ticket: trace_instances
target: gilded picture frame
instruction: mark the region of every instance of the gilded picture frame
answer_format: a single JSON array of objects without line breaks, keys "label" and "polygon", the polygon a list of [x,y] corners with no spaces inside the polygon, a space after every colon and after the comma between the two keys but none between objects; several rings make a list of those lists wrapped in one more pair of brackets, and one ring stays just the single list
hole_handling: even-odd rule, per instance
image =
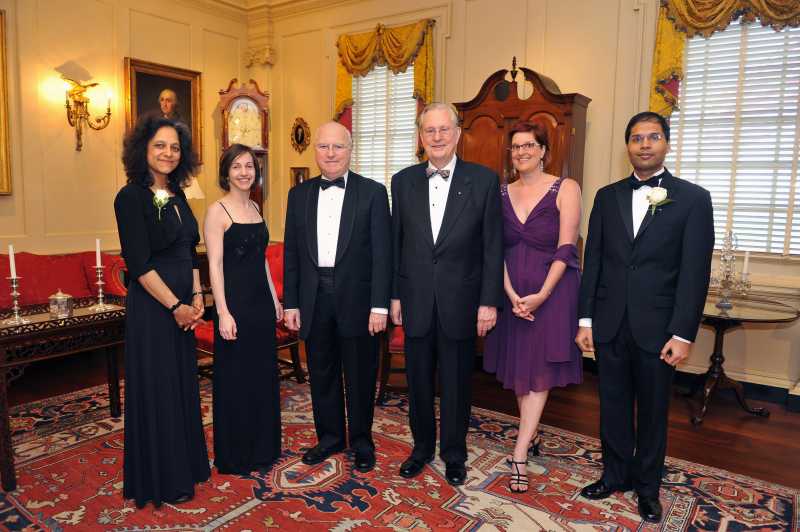
[{"label": "gilded picture frame", "polygon": [[10,156],[10,147],[9,126],[7,76],[7,53],[6,12],[0,9],[0,195],[10,195],[12,192],[12,186]]},{"label": "gilded picture frame", "polygon": [[296,186],[303,182],[308,180],[310,172],[308,167],[290,167],[291,179],[291,186]]},{"label": "gilded picture frame", "polygon": [[141,115],[146,114],[165,116],[161,102],[161,98],[171,91],[173,97],[176,101],[171,109],[172,113],[171,117],[186,124],[191,131],[193,148],[202,164],[202,151],[201,72],[125,57],[125,81],[126,125],[128,130],[132,129]]},{"label": "gilded picture frame", "polygon": [[309,145],[311,140],[311,132],[308,123],[301,117],[297,117],[295,120],[291,130],[290,139],[292,146],[300,155]]}]

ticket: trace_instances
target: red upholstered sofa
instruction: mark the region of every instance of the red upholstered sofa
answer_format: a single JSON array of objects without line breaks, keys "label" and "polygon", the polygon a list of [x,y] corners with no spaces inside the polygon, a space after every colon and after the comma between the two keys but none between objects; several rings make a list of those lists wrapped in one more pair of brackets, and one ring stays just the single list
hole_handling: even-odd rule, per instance
[{"label": "red upholstered sofa", "polygon": [[[282,372],[281,378],[294,376],[299,383],[305,382],[305,376],[300,363],[299,352],[299,339],[297,334],[287,329],[282,322],[276,326],[276,344],[279,351],[285,349],[290,350],[291,362],[278,358],[280,365],[289,368],[288,372]],[[279,300],[283,301],[283,242],[269,243],[264,255],[268,262],[272,278]],[[213,321],[208,321],[203,325],[195,330],[198,350],[209,355],[213,355],[214,349],[214,338],[215,330]]]},{"label": "red upholstered sofa", "polygon": [[[17,274],[21,279],[19,285],[20,305],[24,306],[48,303],[48,297],[60,290],[76,298],[97,297],[95,261],[95,253],[91,251],[59,255],[42,255],[24,252],[15,253],[15,262]],[[104,293],[110,295],[125,296],[126,290],[121,278],[125,268],[123,259],[117,255],[103,253],[101,259],[105,267],[104,274]],[[12,307],[10,288],[6,280],[10,273],[8,254],[0,254],[0,310]]]}]

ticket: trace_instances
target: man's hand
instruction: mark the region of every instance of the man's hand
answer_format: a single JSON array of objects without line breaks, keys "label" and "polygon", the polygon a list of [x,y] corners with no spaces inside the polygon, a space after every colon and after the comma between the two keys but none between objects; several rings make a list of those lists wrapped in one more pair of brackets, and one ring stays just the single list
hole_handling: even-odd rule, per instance
[{"label": "man's hand", "polygon": [[287,328],[292,331],[299,331],[301,324],[300,312],[299,309],[284,310],[284,320]]},{"label": "man's hand", "polygon": [[496,325],[497,312],[496,307],[488,306],[480,306],[477,315],[477,332],[478,336],[483,337]]},{"label": "man's hand", "polygon": [[390,303],[390,311],[392,323],[397,326],[402,326],[402,318],[401,303],[399,299],[392,299]]},{"label": "man's hand", "polygon": [[582,352],[594,352],[593,336],[591,327],[579,327],[575,340],[576,343]]},{"label": "man's hand", "polygon": [[370,335],[374,335],[386,330],[387,320],[387,315],[379,313],[371,312],[369,316],[369,321],[368,328]]},{"label": "man's hand", "polygon": [[689,356],[692,344],[672,338],[670,338],[666,343],[662,349],[660,355],[661,360],[670,365],[675,367]]}]

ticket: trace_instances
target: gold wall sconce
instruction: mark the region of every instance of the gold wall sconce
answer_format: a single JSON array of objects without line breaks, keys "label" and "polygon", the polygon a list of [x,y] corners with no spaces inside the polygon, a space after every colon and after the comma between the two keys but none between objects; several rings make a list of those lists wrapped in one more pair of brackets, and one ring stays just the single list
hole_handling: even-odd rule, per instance
[{"label": "gold wall sconce", "polygon": [[91,118],[88,108],[89,99],[86,93],[87,89],[97,86],[99,83],[82,84],[78,81],[63,76],[61,77],[69,84],[69,88],[67,89],[65,106],[69,125],[75,128],[76,138],[76,151],[81,151],[83,144],[82,136],[83,132],[84,124],[94,130],[101,130],[108,126],[111,118],[110,97],[108,98],[106,114],[98,118]]}]

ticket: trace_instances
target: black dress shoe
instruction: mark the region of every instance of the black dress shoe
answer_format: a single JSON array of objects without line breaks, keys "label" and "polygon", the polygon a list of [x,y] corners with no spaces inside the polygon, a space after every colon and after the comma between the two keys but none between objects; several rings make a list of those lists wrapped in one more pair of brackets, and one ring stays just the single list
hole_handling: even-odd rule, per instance
[{"label": "black dress shoe", "polygon": [[658,498],[654,497],[640,496],[638,498],[638,510],[641,517],[648,522],[657,523],[661,521],[662,515],[662,507]]},{"label": "black dress shoe", "polygon": [[314,465],[322,462],[332,455],[341,451],[343,448],[324,448],[319,445],[317,445],[306,451],[302,458],[302,462],[308,465]]},{"label": "black dress shoe", "polygon": [[464,464],[459,462],[460,463],[447,463],[446,466],[445,476],[447,481],[450,485],[456,486],[463,485],[466,479],[466,468]]},{"label": "black dress shoe", "polygon": [[424,469],[425,465],[433,460],[433,457],[421,458],[417,458],[412,455],[405,461],[401,465],[399,473],[403,478],[412,478],[416,476]]},{"label": "black dress shoe", "polygon": [[602,479],[586,486],[581,490],[580,494],[585,498],[592,500],[604,499],[616,492],[623,492],[632,489],[628,486],[608,486]]},{"label": "black dress shoe", "polygon": [[168,502],[171,504],[175,505],[184,503],[192,500],[194,495],[190,494],[184,494],[177,497],[173,500]]},{"label": "black dress shoe", "polygon": [[358,471],[362,473],[368,473],[374,468],[375,464],[375,455],[373,451],[356,451],[354,458],[354,468]]}]

